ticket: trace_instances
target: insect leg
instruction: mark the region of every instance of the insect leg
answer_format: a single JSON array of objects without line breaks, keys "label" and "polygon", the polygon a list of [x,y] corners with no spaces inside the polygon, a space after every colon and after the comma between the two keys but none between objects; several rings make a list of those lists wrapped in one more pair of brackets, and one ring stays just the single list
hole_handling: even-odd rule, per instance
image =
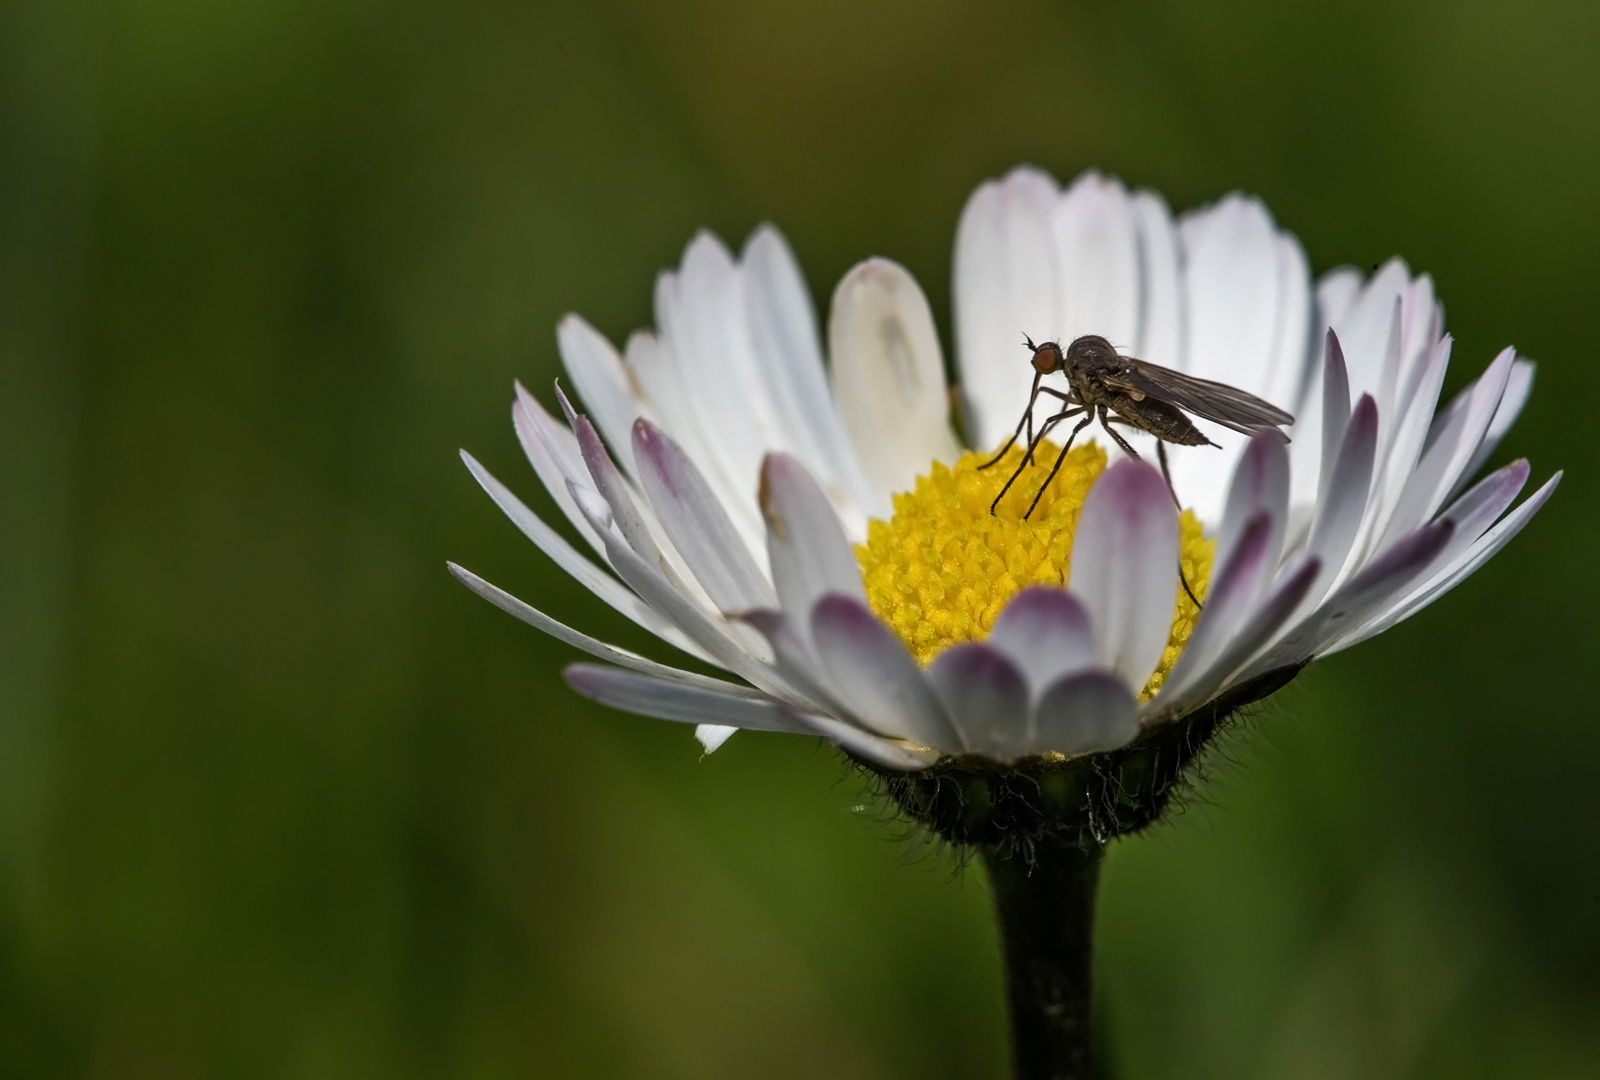
[{"label": "insect leg", "polygon": [[[1031,444],[1031,427],[1032,409],[1039,393],[1041,374],[1036,372],[1034,379],[1029,401],[1023,417],[1019,422],[1013,434],[991,460],[978,467],[980,470],[988,468],[997,463],[1014,444],[1026,424],[1029,428]],[[1031,458],[1031,446],[1029,455]]]},{"label": "insect leg", "polygon": [[1049,418],[1041,428],[1035,441],[1035,445],[1044,438],[1057,423],[1065,419],[1078,415],[1086,410],[1082,407],[1073,407],[1065,409]]},{"label": "insect leg", "polygon": [[1030,505],[1027,512],[1022,516],[1026,521],[1037,505],[1044,491],[1060,469],[1077,435],[1094,420],[1094,415],[1091,413],[1082,419],[1075,428],[1062,448],[1049,474]]},{"label": "insect leg", "polygon": [[[1023,462],[1019,464],[1017,468],[991,504],[991,515],[994,515],[999,502],[1021,474],[1026,466],[1038,444],[1057,422],[1083,412],[1083,408],[1072,408],[1063,410],[1048,419],[1036,435],[1032,438]],[[1084,424],[1089,422],[1092,416],[1085,419]],[[1084,426],[1080,423],[1079,430]]]},{"label": "insect leg", "polygon": [[1174,486],[1171,476],[1164,441],[1157,439],[1157,455],[1162,474],[1175,507],[1181,512],[1183,508],[1176,495]]},{"label": "insect leg", "polygon": [[[1157,439],[1157,454],[1162,474],[1168,488],[1170,496],[1179,513],[1182,514],[1182,507],[1176,495],[1170,472],[1164,441]],[[1198,609],[1203,610],[1204,606],[1198,599],[1188,581],[1182,567],[1182,560],[1180,554],[1179,565],[1179,571],[1180,581],[1186,593],[1195,604]]]},{"label": "insect leg", "polygon": [[[1069,392],[1062,392],[1046,386],[1040,386],[1038,392],[1055,397],[1066,404],[1066,408],[1046,422],[1039,434],[1040,439],[1047,433],[1053,425],[1063,419],[1076,415],[1084,409],[1077,407],[1082,404]],[[1033,449],[1036,444],[1030,432],[1030,445],[1027,460],[1028,465],[1033,463]]]},{"label": "insect leg", "polygon": [[1105,406],[1099,406],[1099,415],[1103,429],[1131,459],[1139,460],[1140,456],[1125,439],[1110,426],[1112,421]]},{"label": "insect leg", "polygon": [[[1164,441],[1158,437],[1156,441],[1158,462],[1172,501],[1180,514],[1183,508],[1176,495],[1170,472]],[[1110,422],[1104,418],[1104,410],[1102,410],[1102,424],[1107,431],[1130,457],[1137,458],[1140,456],[1110,427]],[[1185,592],[1195,604],[1197,608],[1203,610],[1204,605],[1200,602],[1186,578],[1180,557],[1178,570],[1181,584]]]}]

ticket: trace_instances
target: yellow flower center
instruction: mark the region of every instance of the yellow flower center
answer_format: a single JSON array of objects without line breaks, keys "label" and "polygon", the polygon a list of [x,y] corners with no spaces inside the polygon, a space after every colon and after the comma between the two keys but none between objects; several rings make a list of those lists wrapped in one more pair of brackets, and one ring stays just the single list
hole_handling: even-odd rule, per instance
[{"label": "yellow flower center", "polygon": [[[936,461],[927,475],[918,478],[912,491],[894,496],[892,520],[869,522],[867,542],[855,548],[871,608],[898,634],[923,666],[951,645],[986,638],[998,614],[1018,591],[1033,585],[1067,587],[1074,530],[1087,492],[1106,465],[1106,453],[1092,441],[1071,451],[1027,520],[1022,519],[1059,451],[1046,440],[991,515],[990,505],[1020,463],[1023,451],[1015,447],[990,469],[978,468],[991,455],[965,454],[952,469]],[[1204,537],[1199,520],[1187,509],[1180,516],[1180,559],[1189,585],[1203,601],[1212,567],[1215,541]],[[1165,653],[1142,693],[1141,701],[1154,695],[1173,667],[1192,631],[1199,608],[1180,587]]]}]

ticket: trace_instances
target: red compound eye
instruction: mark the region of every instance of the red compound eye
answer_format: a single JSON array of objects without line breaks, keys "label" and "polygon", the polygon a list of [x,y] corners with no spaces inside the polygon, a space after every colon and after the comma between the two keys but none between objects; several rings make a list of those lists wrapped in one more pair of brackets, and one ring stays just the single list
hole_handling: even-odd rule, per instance
[{"label": "red compound eye", "polygon": [[1063,356],[1060,348],[1056,342],[1046,342],[1036,347],[1031,363],[1040,374],[1050,374],[1061,369],[1063,362]]}]

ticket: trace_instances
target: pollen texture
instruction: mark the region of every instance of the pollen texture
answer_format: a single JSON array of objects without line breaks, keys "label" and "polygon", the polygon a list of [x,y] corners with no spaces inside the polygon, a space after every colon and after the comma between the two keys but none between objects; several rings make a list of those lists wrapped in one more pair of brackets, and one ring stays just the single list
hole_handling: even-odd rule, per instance
[{"label": "pollen texture", "polygon": [[[1046,441],[991,515],[990,506],[1023,457],[1016,447],[990,469],[978,468],[992,455],[966,454],[952,468],[936,462],[928,474],[918,478],[912,491],[894,496],[892,520],[869,522],[867,542],[855,548],[871,607],[902,639],[923,666],[949,646],[986,637],[1000,611],[1019,590],[1035,585],[1067,587],[1074,530],[1087,492],[1106,465],[1106,453],[1093,441],[1073,449],[1027,521],[1022,518],[1059,451]],[[1215,541],[1205,538],[1194,514],[1185,510],[1180,518],[1180,553],[1185,576],[1202,601],[1211,571]],[[1167,676],[1191,634],[1199,609],[1180,587],[1166,652],[1141,697],[1153,696]]]}]

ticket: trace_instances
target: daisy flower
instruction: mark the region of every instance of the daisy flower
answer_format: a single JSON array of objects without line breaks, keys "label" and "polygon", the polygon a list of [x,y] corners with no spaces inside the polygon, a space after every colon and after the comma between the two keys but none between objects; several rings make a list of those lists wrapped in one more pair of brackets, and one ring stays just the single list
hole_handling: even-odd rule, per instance
[{"label": "daisy flower", "polygon": [[[702,675],[598,641],[451,564],[456,577],[503,609],[604,662],[567,669],[577,691],[619,709],[693,725],[708,752],[739,728],[820,736],[884,775],[1060,762],[1160,745],[1163,731],[1221,715],[1282,685],[1312,659],[1359,643],[1420,610],[1473,572],[1517,534],[1554,491],[1559,473],[1512,510],[1530,467],[1519,460],[1471,484],[1528,399],[1534,367],[1507,347],[1453,400],[1439,404],[1452,343],[1431,280],[1395,258],[1368,276],[1344,267],[1313,281],[1301,246],[1256,199],[1236,194],[1175,218],[1160,196],[1090,171],[1064,189],[1042,171],[1022,167],[971,195],[956,231],[953,296],[958,387],[951,390],[932,313],[918,282],[898,263],[874,258],[855,266],[834,289],[824,336],[795,257],[775,227],[759,227],[737,255],[707,232],[655,284],[656,329],[635,332],[620,351],[576,314],[558,326],[560,354],[583,411],[558,388],[559,417],[518,386],[512,421],[535,473],[593,555],[581,552],[466,453],[466,465],[503,511],[546,555],[614,609],[724,676]],[[1047,442],[991,514],[990,504],[1023,457],[1014,447],[996,469],[980,468],[1022,416],[1032,379],[1023,334],[1043,340],[1102,334],[1128,355],[1245,390],[1295,415],[1287,442],[1272,431],[1248,436],[1197,421],[1214,445],[1170,448],[1177,512],[1144,436],[1131,436],[1138,459],[1088,439],[1072,449],[1031,515],[1024,516],[1057,453]]]}]

